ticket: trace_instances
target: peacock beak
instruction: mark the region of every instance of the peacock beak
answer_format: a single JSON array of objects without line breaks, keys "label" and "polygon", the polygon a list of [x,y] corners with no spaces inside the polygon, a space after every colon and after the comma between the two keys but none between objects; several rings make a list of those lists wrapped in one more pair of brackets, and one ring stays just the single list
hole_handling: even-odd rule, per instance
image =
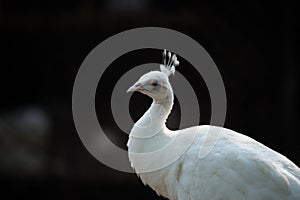
[{"label": "peacock beak", "polygon": [[138,82],[136,83],[127,90],[127,93],[130,92],[140,91],[144,89],[143,86],[144,85]]}]

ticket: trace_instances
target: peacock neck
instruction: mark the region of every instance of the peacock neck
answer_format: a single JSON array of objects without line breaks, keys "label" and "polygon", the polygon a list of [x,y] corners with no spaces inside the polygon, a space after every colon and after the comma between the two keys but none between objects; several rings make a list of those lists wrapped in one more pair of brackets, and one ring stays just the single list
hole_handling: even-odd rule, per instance
[{"label": "peacock neck", "polygon": [[164,110],[165,111],[164,122],[168,117],[168,116],[170,113],[172,109],[173,105],[174,98],[173,93],[172,89],[171,91],[170,89],[169,91],[165,97],[160,99],[154,99],[152,104],[150,108],[149,109],[149,110],[152,109],[153,105],[157,105],[161,106]]},{"label": "peacock neck", "polygon": [[144,114],[135,124],[130,134],[132,136],[140,138],[150,138],[154,136],[158,133],[165,129],[166,127],[165,123],[171,111],[173,104],[173,94],[171,89],[170,91],[164,98],[158,99],[154,99],[153,102],[150,107]]},{"label": "peacock neck", "polygon": [[[158,100],[154,100],[150,107],[138,121],[134,125],[130,133],[128,144],[129,152],[144,153],[151,152],[163,147],[170,140],[170,136],[165,134],[168,130],[165,123],[171,111],[173,104],[173,95],[172,91],[167,95],[166,95],[164,99]],[[129,159],[134,163],[133,157]]]}]

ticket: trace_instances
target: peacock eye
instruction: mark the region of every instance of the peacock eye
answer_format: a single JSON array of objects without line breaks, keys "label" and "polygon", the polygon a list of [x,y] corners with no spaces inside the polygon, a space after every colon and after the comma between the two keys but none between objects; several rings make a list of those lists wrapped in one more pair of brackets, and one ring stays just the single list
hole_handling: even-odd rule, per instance
[{"label": "peacock eye", "polygon": [[159,84],[157,82],[153,82],[152,85],[153,86],[157,86]]}]

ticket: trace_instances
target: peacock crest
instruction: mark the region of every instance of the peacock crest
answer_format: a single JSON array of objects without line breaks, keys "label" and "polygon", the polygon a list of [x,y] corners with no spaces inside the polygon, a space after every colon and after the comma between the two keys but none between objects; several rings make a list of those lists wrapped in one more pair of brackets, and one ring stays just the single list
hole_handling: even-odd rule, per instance
[{"label": "peacock crest", "polygon": [[178,62],[176,54],[171,55],[173,54],[171,52],[167,52],[165,48],[162,54],[162,63],[164,63],[160,65],[160,69],[161,71],[162,72],[168,76],[173,75],[175,75],[175,66],[176,68],[179,64],[179,60]]}]

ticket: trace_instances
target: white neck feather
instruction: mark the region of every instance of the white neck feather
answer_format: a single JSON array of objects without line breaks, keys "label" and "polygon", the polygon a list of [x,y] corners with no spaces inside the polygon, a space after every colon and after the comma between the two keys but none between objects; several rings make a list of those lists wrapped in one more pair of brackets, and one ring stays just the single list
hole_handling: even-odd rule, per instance
[{"label": "white neck feather", "polygon": [[129,151],[137,153],[145,153],[157,149],[158,146],[163,146],[169,138],[169,136],[165,134],[169,132],[165,124],[168,117],[171,111],[173,104],[173,93],[171,88],[165,98],[159,99],[154,99],[150,107],[144,114],[135,124],[131,131],[128,143]]},{"label": "white neck feather", "polygon": [[[165,110],[167,115],[165,119],[166,120],[172,109],[173,105],[174,98],[172,88],[170,87],[167,94],[164,98],[160,99],[155,99],[154,98],[153,103],[156,104],[163,106]],[[148,108],[151,109],[151,108],[152,107]]]}]

